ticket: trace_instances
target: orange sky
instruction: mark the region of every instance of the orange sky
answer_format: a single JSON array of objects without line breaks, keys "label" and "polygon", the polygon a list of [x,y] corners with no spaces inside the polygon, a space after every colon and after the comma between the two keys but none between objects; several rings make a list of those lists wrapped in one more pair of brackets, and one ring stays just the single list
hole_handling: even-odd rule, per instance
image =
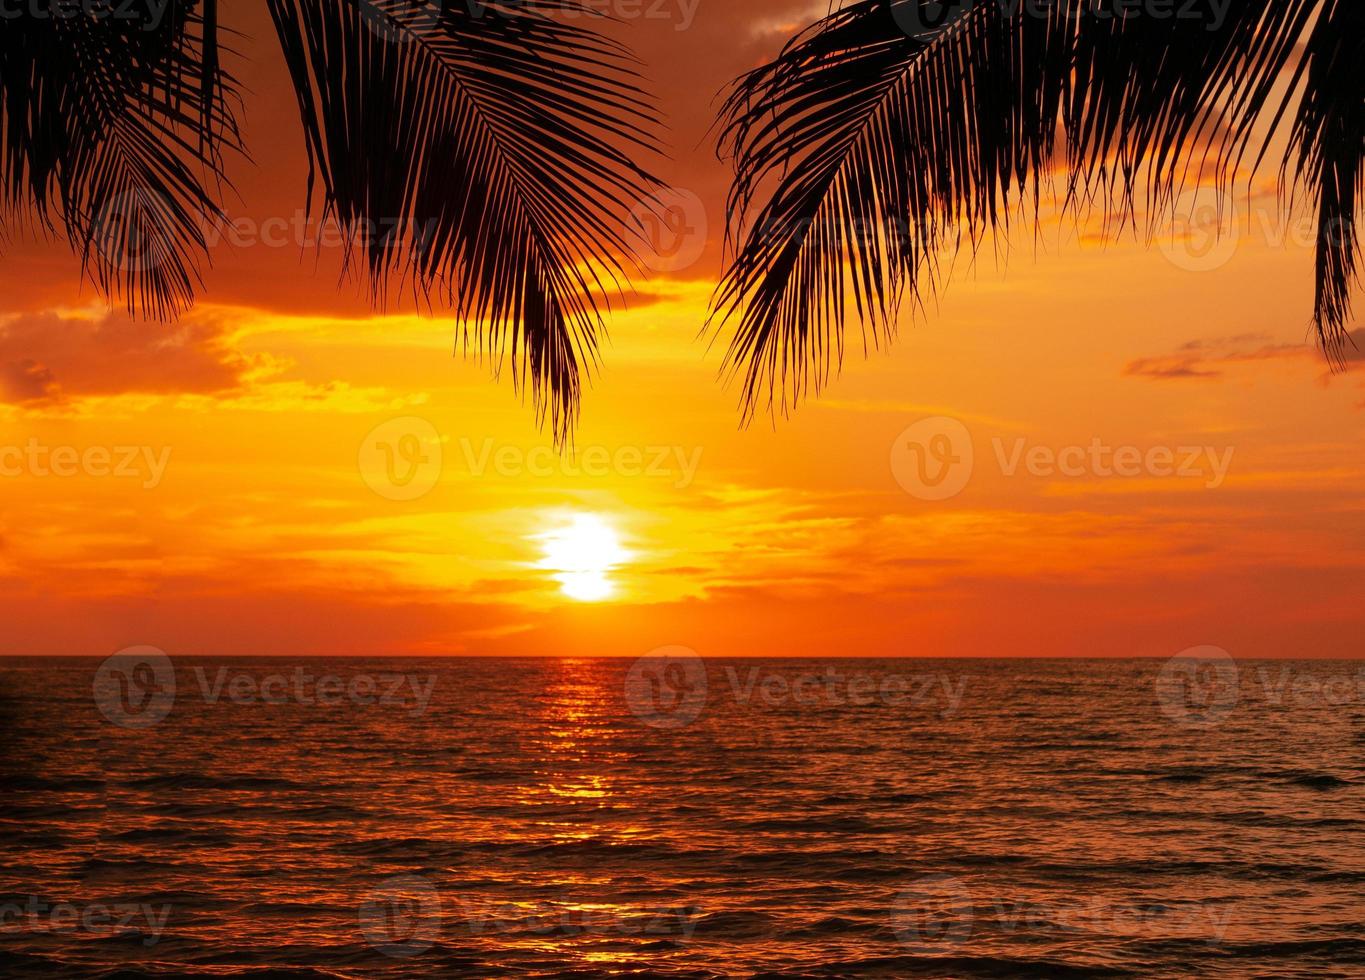
[{"label": "orange sky", "polygon": [[[1210,257],[1176,234],[1154,247],[1050,228],[1036,252],[1027,233],[1006,268],[988,245],[975,265],[963,258],[940,305],[904,322],[896,348],[862,360],[855,336],[842,378],[790,419],[738,429],[737,393],[716,383],[721,350],[697,338],[718,269],[727,172],[705,138],[720,87],[824,8],[824,4],[645,2],[626,11],[623,33],[640,50],[669,119],[671,156],[655,169],[699,203],[697,259],[640,283],[641,303],[612,319],[602,369],[586,397],[573,458],[558,458],[509,383],[491,383],[487,366],[452,357],[454,321],[398,305],[372,316],[357,284],[338,285],[337,249],[301,252],[293,242],[217,245],[199,307],[176,326],[136,323],[104,310],[64,245],[11,242],[0,267],[0,546],[1,653],[105,653],[140,643],[179,653],[637,654],[675,643],[712,655],[1166,655],[1203,643],[1243,656],[1361,656],[1365,587],[1365,384],[1357,371],[1332,376],[1308,342],[1313,260],[1301,230],[1268,227],[1274,189],[1262,179],[1237,232]],[[235,164],[233,214],[253,223],[295,221],[307,175],[294,105],[256,4],[233,5],[244,41],[245,132],[254,160]],[[891,461],[901,433],[922,417],[957,418],[970,434],[976,463],[962,492],[943,501],[921,499],[898,484]],[[1198,475],[1008,472],[1011,455],[1093,445],[1211,450]],[[587,515],[616,531],[621,545],[606,601],[584,603],[564,594],[546,539]],[[412,486],[384,485],[383,443],[399,454],[418,444],[429,461]],[[24,455],[31,441],[44,452],[68,446],[92,471],[63,477]]]}]

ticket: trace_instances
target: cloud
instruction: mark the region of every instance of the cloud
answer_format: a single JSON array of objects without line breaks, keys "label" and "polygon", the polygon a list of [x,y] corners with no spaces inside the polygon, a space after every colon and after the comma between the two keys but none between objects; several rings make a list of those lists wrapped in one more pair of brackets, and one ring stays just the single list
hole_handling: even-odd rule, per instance
[{"label": "cloud", "polygon": [[1342,356],[1347,363],[1356,362],[1365,362],[1365,326],[1351,331],[1347,335],[1347,342],[1343,347]]},{"label": "cloud", "polygon": [[251,375],[270,368],[269,358],[245,354],[234,346],[225,321],[204,315],[174,324],[138,321],[120,314],[86,316],[46,312],[18,316],[0,323],[0,400],[23,405],[53,405],[87,397],[129,394],[213,394],[241,390]]},{"label": "cloud", "polygon": [[800,2],[775,4],[773,9],[764,16],[755,16],[751,9],[737,8],[748,16],[747,30],[751,37],[768,41],[774,40],[785,41],[794,34],[831,13],[831,5],[825,0],[800,0]]},{"label": "cloud", "polygon": [[[1317,347],[1311,343],[1297,344],[1276,343],[1270,336],[1262,334],[1245,334],[1231,337],[1189,341],[1170,354],[1133,360],[1122,370],[1125,376],[1143,377],[1155,380],[1209,380],[1223,377],[1227,365],[1275,359],[1322,358]],[[1365,361],[1365,328],[1358,328],[1350,332],[1342,355],[1347,362]]]},{"label": "cloud", "polygon": [[1124,369],[1124,376],[1137,376],[1160,380],[1183,379],[1214,379],[1222,377],[1223,371],[1202,366],[1202,360],[1199,354],[1179,354],[1163,357],[1138,359],[1131,362]]},{"label": "cloud", "polygon": [[17,403],[37,401],[50,401],[59,399],[59,389],[52,371],[32,358],[23,358],[0,363],[0,399]]}]

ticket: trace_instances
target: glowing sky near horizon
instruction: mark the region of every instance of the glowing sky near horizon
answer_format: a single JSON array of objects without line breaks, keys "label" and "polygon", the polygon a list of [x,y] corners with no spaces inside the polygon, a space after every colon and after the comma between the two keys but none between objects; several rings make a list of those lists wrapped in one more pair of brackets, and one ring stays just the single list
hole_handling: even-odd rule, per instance
[{"label": "glowing sky near horizon", "polygon": [[[703,240],[693,259],[640,281],[634,306],[614,315],[570,455],[556,454],[509,382],[489,380],[489,364],[450,356],[457,327],[447,313],[424,314],[397,298],[386,313],[371,313],[362,286],[338,285],[339,253],[246,241],[216,246],[199,307],[175,326],[134,323],[103,308],[68,250],[56,243],[10,242],[0,267],[0,446],[21,451],[0,456],[0,653],[104,653],[140,643],[182,653],[638,654],[675,643],[706,654],[1157,655],[1211,643],[1240,656],[1361,655],[1365,574],[1365,386],[1357,370],[1333,376],[1308,342],[1313,256],[1301,234],[1271,234],[1255,219],[1228,247],[1174,240],[1101,242],[1091,229],[1048,228],[1037,250],[1024,232],[1006,265],[988,242],[974,263],[962,256],[944,297],[902,328],[893,350],[864,358],[855,327],[842,377],[792,416],[739,429],[735,391],[716,383],[722,347],[697,338],[719,267],[727,171],[704,139],[719,86],[777,49],[786,31],[811,16],[808,4],[700,4],[687,30],[664,18],[626,23],[672,126],[662,177],[701,205],[689,225]],[[246,135],[256,162],[234,164],[235,210],[253,228],[301,209],[307,168],[283,69],[266,42],[246,41]],[[924,417],[952,417],[971,435],[975,469],[960,493],[930,501],[903,490],[893,457],[901,434]],[[1204,450],[1230,462],[1216,487],[1206,472],[1122,476],[1030,464],[1097,442],[1116,450]],[[1274,210],[1274,185],[1258,181],[1252,219]],[[236,27],[263,38],[266,24],[241,11]],[[39,474],[24,449],[32,439],[46,451]]]}]

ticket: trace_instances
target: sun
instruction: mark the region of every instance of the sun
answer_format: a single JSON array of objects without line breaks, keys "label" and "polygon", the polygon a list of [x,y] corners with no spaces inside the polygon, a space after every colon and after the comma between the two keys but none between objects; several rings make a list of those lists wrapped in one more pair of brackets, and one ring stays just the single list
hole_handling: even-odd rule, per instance
[{"label": "sun", "polygon": [[593,602],[609,599],[617,589],[609,574],[629,557],[616,530],[599,515],[583,513],[574,515],[567,524],[539,535],[544,557],[538,566],[553,572],[563,594],[578,601]]}]

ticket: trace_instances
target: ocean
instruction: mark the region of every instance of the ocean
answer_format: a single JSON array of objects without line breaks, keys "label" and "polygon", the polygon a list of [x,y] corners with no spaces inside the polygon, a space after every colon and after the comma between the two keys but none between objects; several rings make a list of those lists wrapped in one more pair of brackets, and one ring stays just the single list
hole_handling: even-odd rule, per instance
[{"label": "ocean", "polygon": [[0,661],[0,718],[8,742],[0,770],[0,973],[6,976],[515,977],[1365,977],[1365,664],[1340,662],[1235,661],[1216,651],[1180,660],[700,660],[679,648],[643,660],[170,658],[142,647],[116,659]]}]

